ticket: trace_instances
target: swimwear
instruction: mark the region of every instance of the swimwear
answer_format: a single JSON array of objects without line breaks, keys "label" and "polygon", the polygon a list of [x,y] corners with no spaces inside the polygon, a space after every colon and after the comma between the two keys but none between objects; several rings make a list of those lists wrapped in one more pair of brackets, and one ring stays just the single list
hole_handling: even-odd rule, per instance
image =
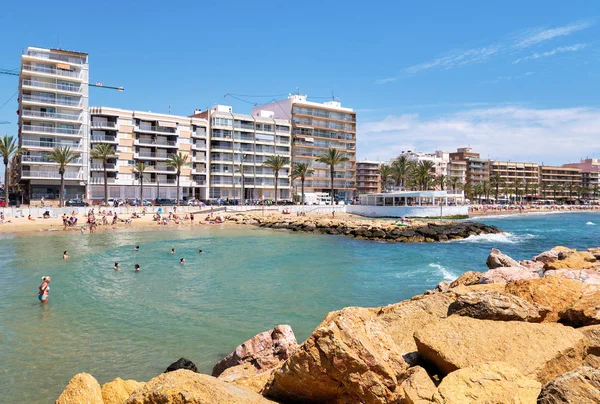
[{"label": "swimwear", "polygon": [[48,295],[38,295],[38,299],[41,301],[47,299],[48,297]]}]

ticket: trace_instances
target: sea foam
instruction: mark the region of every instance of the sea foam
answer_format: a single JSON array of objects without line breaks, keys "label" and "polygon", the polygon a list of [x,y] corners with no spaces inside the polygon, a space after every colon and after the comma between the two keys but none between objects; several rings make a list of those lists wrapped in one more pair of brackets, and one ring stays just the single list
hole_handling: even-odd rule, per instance
[{"label": "sea foam", "polygon": [[437,269],[442,275],[444,280],[449,281],[453,281],[459,276],[454,274],[447,269],[443,266],[439,264],[435,263],[431,263],[430,262],[429,267]]},{"label": "sea foam", "polygon": [[472,235],[464,239],[454,240],[449,242],[456,243],[503,243],[514,244],[522,242],[529,239],[535,238],[535,235],[531,234],[527,234],[517,235],[508,232],[504,232],[504,233],[474,235]]}]

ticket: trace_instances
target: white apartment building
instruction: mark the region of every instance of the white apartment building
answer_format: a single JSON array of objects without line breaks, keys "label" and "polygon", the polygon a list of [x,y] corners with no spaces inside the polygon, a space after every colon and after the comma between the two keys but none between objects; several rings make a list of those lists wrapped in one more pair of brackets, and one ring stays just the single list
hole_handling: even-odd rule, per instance
[{"label": "white apartment building", "polygon": [[[177,195],[177,185],[176,169],[167,165],[168,156],[180,152],[188,157],[188,164],[181,170],[180,183],[180,198],[207,199],[207,155],[208,123],[205,119],[120,109],[107,107],[94,107],[90,109],[91,121],[91,146],[104,143],[115,146],[116,156],[107,163],[108,181],[108,198],[127,199],[139,198],[142,191],[144,200],[162,198],[175,199]],[[104,198],[104,188],[103,165],[101,161],[91,160],[89,186],[89,199],[100,200]],[[134,169],[135,162],[145,162],[146,168],[143,179],[143,192],[140,188],[140,176]]]},{"label": "white apartment building", "polygon": [[291,136],[289,119],[277,119],[273,112],[258,110],[252,115],[234,113],[231,106],[215,105],[209,110],[195,112],[194,117],[206,119],[210,123],[209,166],[209,198],[256,200],[275,199],[275,172],[262,164],[271,156],[279,155],[287,159],[288,163],[279,173],[278,188],[278,199],[291,199],[290,184]]},{"label": "white apartment building", "polygon": [[[327,164],[315,162],[327,149],[332,148],[340,150],[349,160],[335,167],[334,176],[334,186],[337,197],[349,200],[353,198],[356,191],[356,112],[350,108],[342,107],[339,101],[329,101],[322,103],[308,101],[306,95],[291,95],[286,99],[254,108],[251,115],[255,116],[262,111],[271,111],[277,119],[291,120],[293,140],[292,151],[292,164],[305,163],[309,164],[314,171],[313,176],[305,180],[305,192],[325,192],[330,193],[331,188],[330,171]],[[299,178],[293,184],[295,188],[301,187]]]},{"label": "white apartment building", "polygon": [[88,101],[89,87],[88,54],[56,49],[29,47],[22,56],[19,83],[19,113],[18,130],[19,146],[24,150],[20,158],[21,164],[20,179],[25,188],[25,200],[59,199],[60,177],[57,164],[46,156],[57,146],[68,146],[79,157],[67,165],[65,176],[65,198],[85,198],[87,181],[89,173],[89,158]]},{"label": "white apartment building", "polygon": [[416,152],[409,150],[400,154],[405,156],[408,161],[412,161],[416,162],[423,161],[432,161],[435,165],[432,170],[432,174],[448,176],[448,164],[450,160],[448,152],[438,151],[433,152],[435,153],[426,153]]}]

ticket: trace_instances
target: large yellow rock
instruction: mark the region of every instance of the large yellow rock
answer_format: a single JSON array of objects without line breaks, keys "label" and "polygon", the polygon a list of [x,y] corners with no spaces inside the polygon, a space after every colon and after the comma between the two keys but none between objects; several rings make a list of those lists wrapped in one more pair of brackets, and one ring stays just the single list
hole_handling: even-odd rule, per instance
[{"label": "large yellow rock", "polygon": [[271,369],[259,371],[251,363],[243,363],[243,364],[231,367],[222,372],[218,377],[218,379],[255,392],[261,393],[267,383],[270,379],[273,372],[281,367],[281,364]]},{"label": "large yellow rock", "polygon": [[436,387],[431,379],[425,369],[419,366],[416,366],[409,369],[407,373],[408,376],[401,385],[402,390],[404,391],[405,401],[406,404],[420,404],[431,403],[433,396],[436,391]]},{"label": "large yellow rock", "polygon": [[444,375],[456,370],[492,361],[502,361],[518,369],[527,376],[544,383],[563,373],[580,366],[586,354],[586,340],[583,334],[572,328],[557,324],[542,324],[518,322],[507,322],[473,319],[468,317],[452,316],[435,324],[427,326],[415,333],[415,338],[419,352],[425,359],[433,363]]},{"label": "large yellow rock", "polygon": [[104,384],[101,389],[102,397],[105,404],[125,404],[130,395],[137,389],[143,386],[145,383],[132,380],[124,380],[118,377],[110,382]]},{"label": "large yellow rock", "polygon": [[576,280],[567,279],[555,276],[548,276],[540,279],[522,280],[508,283],[505,288],[505,292],[516,296],[528,301],[550,309],[550,312],[545,315],[544,322],[557,322],[559,319],[559,313],[565,310],[579,300],[582,295],[583,287],[583,283]]},{"label": "large yellow rock", "polygon": [[442,380],[434,397],[434,403],[439,404],[457,404],[461,403],[478,404],[535,404],[542,387],[538,381],[528,378],[515,368],[503,362],[490,362],[458,370],[451,373]]},{"label": "large yellow rock", "polygon": [[103,404],[103,400],[100,386],[97,380],[91,375],[87,373],[77,373],[70,381],[64,390],[56,401],[56,404]]},{"label": "large yellow rock", "polygon": [[596,267],[596,260],[595,256],[591,253],[587,251],[573,251],[575,252],[565,253],[566,257],[564,259],[560,259],[562,255],[559,255],[558,259],[545,264],[544,269],[547,270],[570,269],[587,269]]},{"label": "large yellow rock", "polygon": [[600,355],[600,325],[592,325],[577,329],[586,337],[587,341],[588,354],[595,355]]},{"label": "large yellow rock", "polygon": [[152,379],[142,387],[134,392],[129,398],[127,404],[236,404],[240,403],[251,404],[263,404],[272,403],[271,401],[254,392],[226,383],[212,376],[196,373],[184,369],[171,372],[164,373]]},{"label": "large yellow rock", "polygon": [[556,404],[560,403],[569,404],[592,404],[600,402],[600,370],[591,367],[583,366],[572,371],[562,375],[544,386],[537,402],[539,404]]},{"label": "large yellow rock", "polygon": [[587,326],[600,324],[600,290],[597,285],[590,285],[585,288],[581,298],[564,310],[559,313],[560,320],[562,323],[577,327]]}]

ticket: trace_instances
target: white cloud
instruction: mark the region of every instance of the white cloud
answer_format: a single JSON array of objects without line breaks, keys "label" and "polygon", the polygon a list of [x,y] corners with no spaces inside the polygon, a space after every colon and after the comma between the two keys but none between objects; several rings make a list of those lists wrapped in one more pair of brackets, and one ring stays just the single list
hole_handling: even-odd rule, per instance
[{"label": "white cloud", "polygon": [[457,147],[470,146],[484,157],[496,158],[506,160],[543,162],[547,164],[561,164],[578,160],[600,150],[600,108],[590,108],[538,109],[515,106],[505,106],[482,109],[470,109],[431,118],[423,118],[417,114],[391,115],[382,120],[360,124],[358,130],[358,149],[360,159],[388,160],[396,156],[403,150],[433,151],[439,149],[453,152]]},{"label": "white cloud", "polygon": [[563,46],[552,49],[552,50],[540,53],[534,53],[528,56],[514,60],[512,64],[516,64],[522,61],[539,59],[552,56],[558,54],[568,52],[573,52],[581,50],[587,47],[588,45],[584,43],[574,44],[576,45],[567,46]]},{"label": "white cloud", "polygon": [[[440,56],[432,60],[401,69],[399,75],[376,80],[375,84],[384,84],[396,81],[403,77],[409,76],[430,69],[442,69],[446,70],[482,62],[498,55],[514,53],[556,38],[562,36],[567,36],[590,27],[595,23],[589,21],[572,23],[565,26],[550,29],[536,28],[525,30],[511,36],[505,40],[498,43],[475,48],[454,50]],[[576,50],[583,49],[586,44],[579,44],[584,46]]]}]

